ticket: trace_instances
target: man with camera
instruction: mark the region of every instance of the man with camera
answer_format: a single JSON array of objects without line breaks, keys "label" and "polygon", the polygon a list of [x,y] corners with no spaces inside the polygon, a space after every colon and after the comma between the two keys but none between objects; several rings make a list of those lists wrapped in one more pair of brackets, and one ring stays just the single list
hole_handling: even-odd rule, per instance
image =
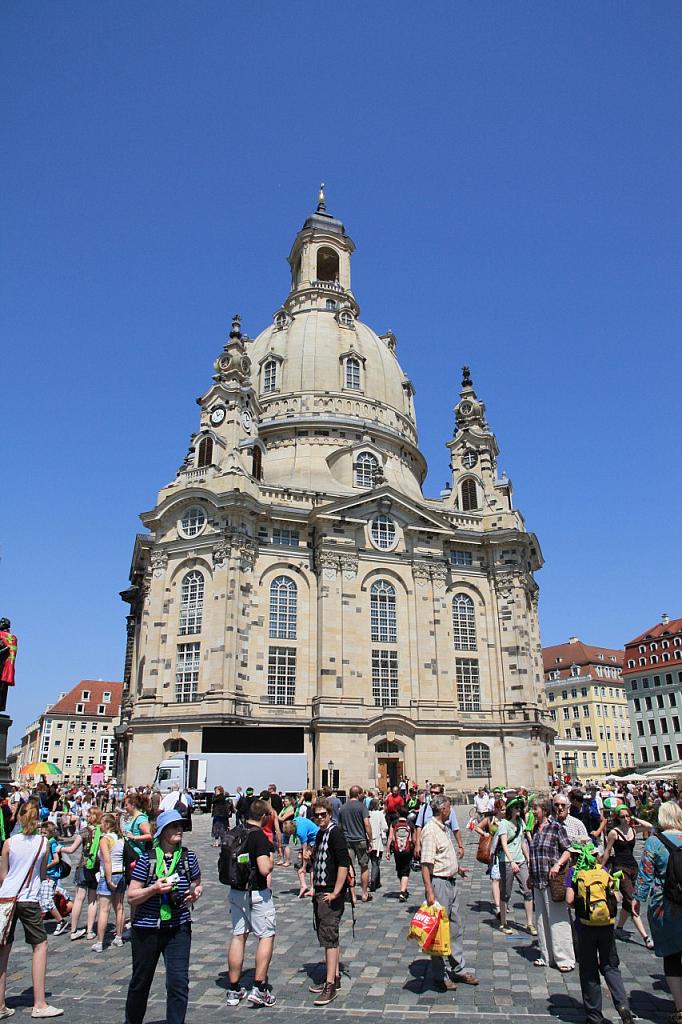
[{"label": "man with camera", "polygon": [[159,958],[163,955],[167,976],[167,1024],[184,1024],[188,1002],[189,984],[188,972],[191,943],[191,907],[202,895],[200,867],[196,855],[182,846],[183,834],[183,818],[177,810],[170,810],[158,816],[152,851],[141,854],[132,872],[128,898],[133,914],[131,933],[133,969],[126,1002],[126,1024],[143,1024],[150,990]]}]

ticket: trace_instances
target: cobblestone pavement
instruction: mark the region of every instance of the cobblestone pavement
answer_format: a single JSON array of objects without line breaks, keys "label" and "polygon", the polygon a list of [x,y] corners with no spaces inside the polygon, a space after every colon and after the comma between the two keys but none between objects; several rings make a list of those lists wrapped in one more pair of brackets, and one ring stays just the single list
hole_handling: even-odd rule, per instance
[{"label": "cobblestone pavement", "polygon": [[[423,893],[414,875],[410,902],[399,904],[393,863],[382,866],[382,886],[370,904],[358,905],[354,938],[348,910],[342,922],[342,990],[337,1000],[325,1009],[314,1009],[308,987],[311,977],[317,980],[321,955],[313,930],[310,900],[299,901],[295,870],[277,868],[274,882],[279,927],[270,978],[278,1003],[272,1008],[252,1008],[244,1002],[237,1008],[225,1007],[226,945],[229,935],[226,888],[217,882],[217,851],[210,847],[208,817],[197,817],[189,843],[199,856],[206,888],[195,914],[190,972],[191,984],[188,1024],[208,1024],[256,1013],[259,1021],[323,1018],[330,1022],[357,1020],[390,1024],[447,1016],[503,1022],[522,1019],[529,1024],[554,1020],[570,1023],[583,1020],[577,971],[567,975],[532,965],[537,953],[532,940],[519,926],[511,937],[500,934],[489,908],[489,883],[474,857],[475,837],[465,832],[465,866],[473,867],[472,877],[463,882],[466,958],[482,983],[477,987],[459,985],[455,993],[436,993],[430,982],[429,961],[406,936],[409,920]],[[83,1024],[95,1018],[99,1024],[122,1024],[130,965],[130,946],[106,948],[104,954],[94,954],[85,939],[72,943],[67,935],[49,938],[48,1000],[66,1009],[64,1019]],[[629,941],[618,942],[623,974],[634,1012],[645,1021],[661,1022],[673,1008],[662,975],[662,961],[647,951],[630,926]],[[18,1008],[14,1020],[31,1019],[30,952],[21,939],[20,925],[8,968],[7,1005]],[[165,1019],[164,969],[159,965],[146,1020],[147,1024],[161,1024]],[[247,944],[247,982],[252,978],[254,941]],[[617,1021],[608,993],[604,988],[605,1016]],[[519,925],[525,918],[519,901],[512,914]]]}]

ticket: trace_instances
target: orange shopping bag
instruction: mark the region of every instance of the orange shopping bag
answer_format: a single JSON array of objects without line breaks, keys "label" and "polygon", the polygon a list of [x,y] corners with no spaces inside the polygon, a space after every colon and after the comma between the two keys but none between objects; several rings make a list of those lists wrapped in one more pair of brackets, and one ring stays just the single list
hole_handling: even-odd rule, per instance
[{"label": "orange shopping bag", "polygon": [[408,938],[416,939],[422,951],[429,952],[439,927],[442,915],[442,906],[437,902],[431,907],[425,901],[412,918],[408,932]]}]

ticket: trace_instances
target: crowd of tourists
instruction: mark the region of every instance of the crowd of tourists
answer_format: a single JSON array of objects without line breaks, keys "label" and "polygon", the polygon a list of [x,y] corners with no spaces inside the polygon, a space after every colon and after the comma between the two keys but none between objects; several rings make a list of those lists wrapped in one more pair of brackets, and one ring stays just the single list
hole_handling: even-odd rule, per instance
[{"label": "crowd of tourists", "polygon": [[[319,976],[310,986],[313,1005],[324,1008],[340,995],[342,915],[372,901],[379,887],[393,886],[399,901],[438,906],[449,925],[449,955],[430,957],[432,986],[444,992],[479,983],[472,964],[466,963],[461,879],[466,876],[464,835],[469,831],[477,841],[476,856],[490,879],[490,909],[502,934],[511,935],[510,901],[516,888],[524,904],[525,930],[537,944],[534,967],[564,973],[578,970],[587,1024],[603,1024],[601,977],[605,979],[618,1015],[625,1024],[633,1019],[616,949],[630,918],[644,945],[660,957],[675,1007],[670,1024],[682,1024],[682,799],[669,783],[576,786],[556,778],[546,798],[521,789],[479,789],[462,830],[450,798],[439,783],[418,786],[404,779],[386,793],[354,785],[343,798],[328,789],[283,795],[274,783],[265,790],[215,788],[211,805],[213,846],[220,849],[218,878],[227,885],[232,930],[228,953],[227,1006],[272,1006],[277,1000],[269,974],[278,925],[272,883],[275,867],[292,867],[298,876],[298,899],[311,902],[313,923],[323,955]],[[17,922],[32,949],[33,1019],[61,1016],[64,1010],[46,1002],[47,923],[56,937],[90,941],[93,956],[130,941],[133,963],[126,1004],[126,1024],[142,1024],[159,959],[166,965],[167,1024],[184,1024],[188,1005],[192,910],[203,891],[201,869],[195,852],[187,845],[194,809],[192,795],[175,786],[164,796],[149,789],[81,788],[69,792],[41,783],[33,791],[19,786],[0,794],[0,1021],[15,1014],[5,1001],[8,964]],[[247,936],[256,939],[254,982],[243,985]],[[639,863],[634,854],[638,837],[645,840]],[[386,880],[386,869],[392,860],[394,881]],[[640,910],[648,903],[647,925]]]}]

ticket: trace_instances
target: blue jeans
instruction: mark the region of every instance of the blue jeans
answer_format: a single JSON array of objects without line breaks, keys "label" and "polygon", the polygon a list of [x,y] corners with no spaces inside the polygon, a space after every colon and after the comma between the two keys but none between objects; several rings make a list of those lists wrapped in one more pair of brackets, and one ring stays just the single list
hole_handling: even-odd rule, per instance
[{"label": "blue jeans", "polygon": [[166,969],[167,1008],[166,1017],[167,1024],[185,1024],[189,987],[188,973],[191,944],[191,924],[185,924],[177,927],[157,928],[132,927],[132,951],[133,969],[126,1002],[126,1024],[143,1024],[150,990],[159,958],[163,956]]}]

